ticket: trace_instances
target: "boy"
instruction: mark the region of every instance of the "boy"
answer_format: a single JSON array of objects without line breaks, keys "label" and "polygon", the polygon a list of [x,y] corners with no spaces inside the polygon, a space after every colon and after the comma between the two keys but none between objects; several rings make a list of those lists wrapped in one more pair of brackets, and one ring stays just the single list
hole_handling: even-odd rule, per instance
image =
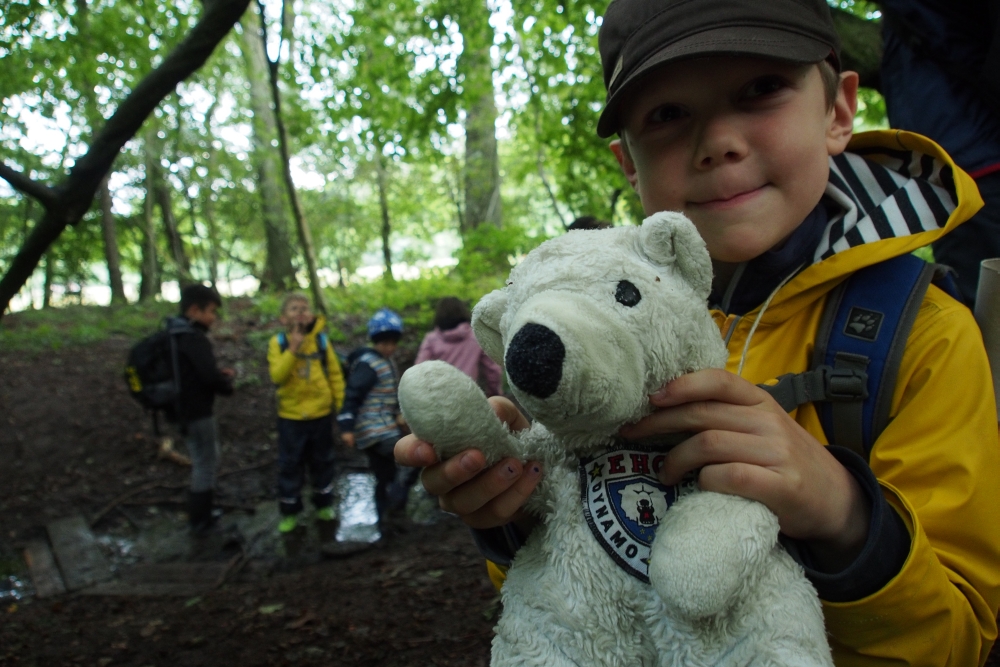
[{"label": "boy", "polygon": [[324,332],[326,319],[312,315],[309,300],[303,294],[290,294],[283,302],[280,320],[286,331],[271,338],[268,351],[268,362],[272,381],[277,386],[279,467],[278,490],[281,518],[278,527],[280,533],[289,533],[298,526],[297,517],[303,507],[301,496],[305,467],[309,468],[313,493],[312,502],[317,520],[330,522],[336,517],[332,503],[335,473],[332,412],[338,410],[344,399],[344,380],[339,361]]},{"label": "boy", "polygon": [[[610,146],[648,213],[679,209],[695,222],[712,255],[716,275],[711,306],[731,354],[726,368],[683,375],[650,397],[656,412],[621,432],[627,439],[690,430],[695,435],[669,452],[660,479],[669,485],[696,469],[701,488],[759,500],[778,515],[785,545],[800,562],[820,595],[837,665],[982,665],[996,636],[995,618],[1000,598],[1000,524],[994,520],[1000,492],[993,481],[1000,466],[996,414],[987,359],[972,314],[933,285],[928,289],[903,353],[890,412],[892,420],[865,458],[829,441],[812,402],[787,413],[758,385],[807,369],[827,294],[855,271],[928,244],[972,215],[981,204],[972,182],[938,146],[917,135],[884,132],[852,137],[857,87],[857,73],[841,72],[837,39],[825,0],[738,1],[734,0],[614,0],[605,15],[599,37],[608,98],[598,126],[600,136],[620,135]],[[536,463],[507,459],[485,471],[481,452],[470,450],[438,464],[429,446],[410,436],[397,444],[397,461],[426,467],[424,484],[443,506],[480,531],[480,543],[494,560],[509,559],[532,525],[519,509],[542,475]],[[493,398],[496,411],[514,430],[527,425],[511,404]]]},{"label": "boy", "polygon": [[180,316],[169,323],[169,327],[184,327],[189,331],[176,337],[177,347],[179,382],[179,396],[176,409],[167,411],[168,419],[177,423],[186,440],[192,465],[192,474],[189,498],[189,520],[191,532],[196,536],[204,534],[212,528],[216,518],[213,513],[213,490],[219,463],[219,449],[213,407],[215,394],[227,396],[233,393],[232,381],[236,372],[228,368],[218,368],[210,341],[206,335],[216,321],[222,299],[214,289],[200,284],[191,284],[181,291]]},{"label": "boy", "polygon": [[376,479],[375,503],[380,523],[386,518],[389,488],[396,478],[397,471],[393,456],[394,445],[402,435],[401,426],[405,423],[399,410],[397,393],[398,375],[392,357],[396,350],[403,331],[403,322],[399,315],[384,307],[374,314],[367,324],[368,336],[372,343],[371,347],[363,347],[353,351],[346,361],[349,369],[345,402],[337,420],[344,445],[364,450]]}]

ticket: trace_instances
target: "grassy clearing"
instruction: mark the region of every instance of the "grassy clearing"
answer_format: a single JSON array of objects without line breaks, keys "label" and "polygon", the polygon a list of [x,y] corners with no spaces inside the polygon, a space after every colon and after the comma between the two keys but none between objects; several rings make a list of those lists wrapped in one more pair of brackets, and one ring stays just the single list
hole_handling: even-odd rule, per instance
[{"label": "grassy clearing", "polygon": [[153,302],[123,306],[71,306],[7,314],[0,323],[0,350],[7,352],[15,351],[36,352],[60,349],[67,346],[84,345],[102,341],[114,335],[122,335],[136,340],[158,327],[163,318],[176,312],[176,304]]},{"label": "grassy clearing", "polygon": [[[354,284],[345,289],[331,288],[325,291],[330,311],[329,336],[334,343],[350,343],[365,339],[367,319],[379,308],[387,307],[401,314],[409,331],[422,333],[433,328],[434,308],[437,300],[445,296],[456,296],[474,305],[485,293],[503,286],[505,276],[497,275],[468,280],[444,271],[431,271],[417,279],[387,283],[382,281]],[[0,351],[44,352],[69,346],[93,344],[115,335],[137,340],[159,327],[163,318],[176,313],[177,304],[154,302],[121,306],[72,306],[8,314],[0,322]],[[261,294],[250,300],[250,307],[224,307],[219,332],[239,320],[251,325],[244,332],[255,348],[266,349],[267,341],[276,330],[283,294]]]}]

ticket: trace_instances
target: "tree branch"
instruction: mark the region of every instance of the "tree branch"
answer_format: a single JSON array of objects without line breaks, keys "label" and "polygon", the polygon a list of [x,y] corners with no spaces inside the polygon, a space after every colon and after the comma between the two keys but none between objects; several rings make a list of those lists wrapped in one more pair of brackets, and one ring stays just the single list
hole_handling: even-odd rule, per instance
[{"label": "tree branch", "polygon": [[0,283],[0,318],[13,297],[30,277],[43,254],[68,225],[76,224],[87,211],[102,180],[107,174],[124,144],[133,137],[148,117],[166,96],[173,92],[178,84],[200,68],[246,10],[249,0],[215,0],[205,3],[205,12],[200,21],[158,67],[139,82],[93,139],[86,154],[78,160],[65,179],[53,190],[59,193],[46,208],[46,213],[25,240]]},{"label": "tree branch", "polygon": [[14,189],[37,200],[43,207],[47,208],[55,201],[57,196],[55,191],[51,188],[34,180],[22,173],[10,167],[4,162],[0,161],[0,177],[7,181]]}]

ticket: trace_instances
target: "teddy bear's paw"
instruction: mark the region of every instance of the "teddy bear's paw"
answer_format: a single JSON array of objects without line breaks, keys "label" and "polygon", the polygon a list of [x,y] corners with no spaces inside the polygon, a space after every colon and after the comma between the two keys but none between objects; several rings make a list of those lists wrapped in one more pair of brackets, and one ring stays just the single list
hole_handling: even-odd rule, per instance
[{"label": "teddy bear's paw", "polygon": [[443,460],[471,447],[483,451],[489,465],[506,456],[518,456],[518,441],[497,417],[482,391],[472,379],[456,368],[442,361],[428,361],[414,366],[406,371],[399,382],[398,393],[401,411],[413,433],[422,440],[432,443],[437,453]]},{"label": "teddy bear's paw", "polygon": [[693,620],[718,616],[729,610],[748,588],[757,582],[756,574],[765,563],[777,539],[778,520],[764,505],[734,496],[705,492],[688,495],[670,508],[657,530],[657,534],[651,547],[649,574],[650,582],[667,606],[682,618]]}]

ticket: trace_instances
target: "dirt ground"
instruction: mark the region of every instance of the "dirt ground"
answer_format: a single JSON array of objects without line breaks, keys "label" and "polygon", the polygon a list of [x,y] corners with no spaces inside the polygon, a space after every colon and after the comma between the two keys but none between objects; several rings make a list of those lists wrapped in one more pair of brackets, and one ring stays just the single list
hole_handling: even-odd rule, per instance
[{"label": "dirt ground", "polygon": [[[487,666],[498,601],[466,529],[457,520],[444,516],[434,525],[419,525],[397,517],[383,541],[368,551],[337,560],[287,557],[247,563],[215,589],[196,597],[93,597],[71,594],[55,598],[0,598],[0,665],[51,667],[78,665],[149,667],[215,665]],[[130,340],[114,338],[97,344],[36,354],[0,352],[0,595],[7,575],[28,579],[20,552],[29,540],[43,537],[47,521],[79,513],[90,519],[124,495],[144,485],[162,484],[160,491],[133,496],[144,501],[108,512],[95,527],[95,534],[126,530],[138,513],[172,512],[178,515],[188,470],[158,458],[148,418],[126,393],[121,375]],[[276,451],[273,396],[260,346],[267,334],[235,304],[214,340],[220,363],[240,369],[236,395],[216,402],[224,471],[243,471],[220,478],[219,499],[231,515],[273,499]],[[418,334],[403,339],[399,364],[405,369],[414,357]],[[988,665],[1000,667],[1000,658],[992,656]]]},{"label": "dirt ground", "polygon": [[[242,664],[247,665],[421,665],[486,666],[498,600],[464,525],[444,515],[438,523],[424,527],[396,517],[382,542],[367,551],[344,559],[288,558],[248,564],[217,589],[196,598],[156,597],[94,597],[71,594],[51,599],[4,599],[0,604],[0,664],[48,667],[63,665],[133,666]],[[82,512],[89,520],[114,500],[143,485],[159,482],[165,488],[134,496],[138,504],[122,508],[130,517],[156,511],[178,513],[189,470],[158,459],[149,419],[127,394],[121,375],[130,340],[115,337],[98,344],[36,354],[0,352],[0,573],[28,580],[20,553],[28,540],[44,537],[46,522]],[[231,306],[214,342],[221,364],[238,368],[241,376],[234,397],[216,400],[224,470],[250,470],[220,478],[219,501],[228,507],[250,507],[273,498],[276,450],[274,399],[260,347],[266,335],[245,335],[259,329]],[[125,514],[114,509],[93,528],[96,535],[127,528]],[[400,357],[404,367],[413,358],[416,340],[404,339]],[[151,498],[167,501],[158,505],[143,504]]]}]

